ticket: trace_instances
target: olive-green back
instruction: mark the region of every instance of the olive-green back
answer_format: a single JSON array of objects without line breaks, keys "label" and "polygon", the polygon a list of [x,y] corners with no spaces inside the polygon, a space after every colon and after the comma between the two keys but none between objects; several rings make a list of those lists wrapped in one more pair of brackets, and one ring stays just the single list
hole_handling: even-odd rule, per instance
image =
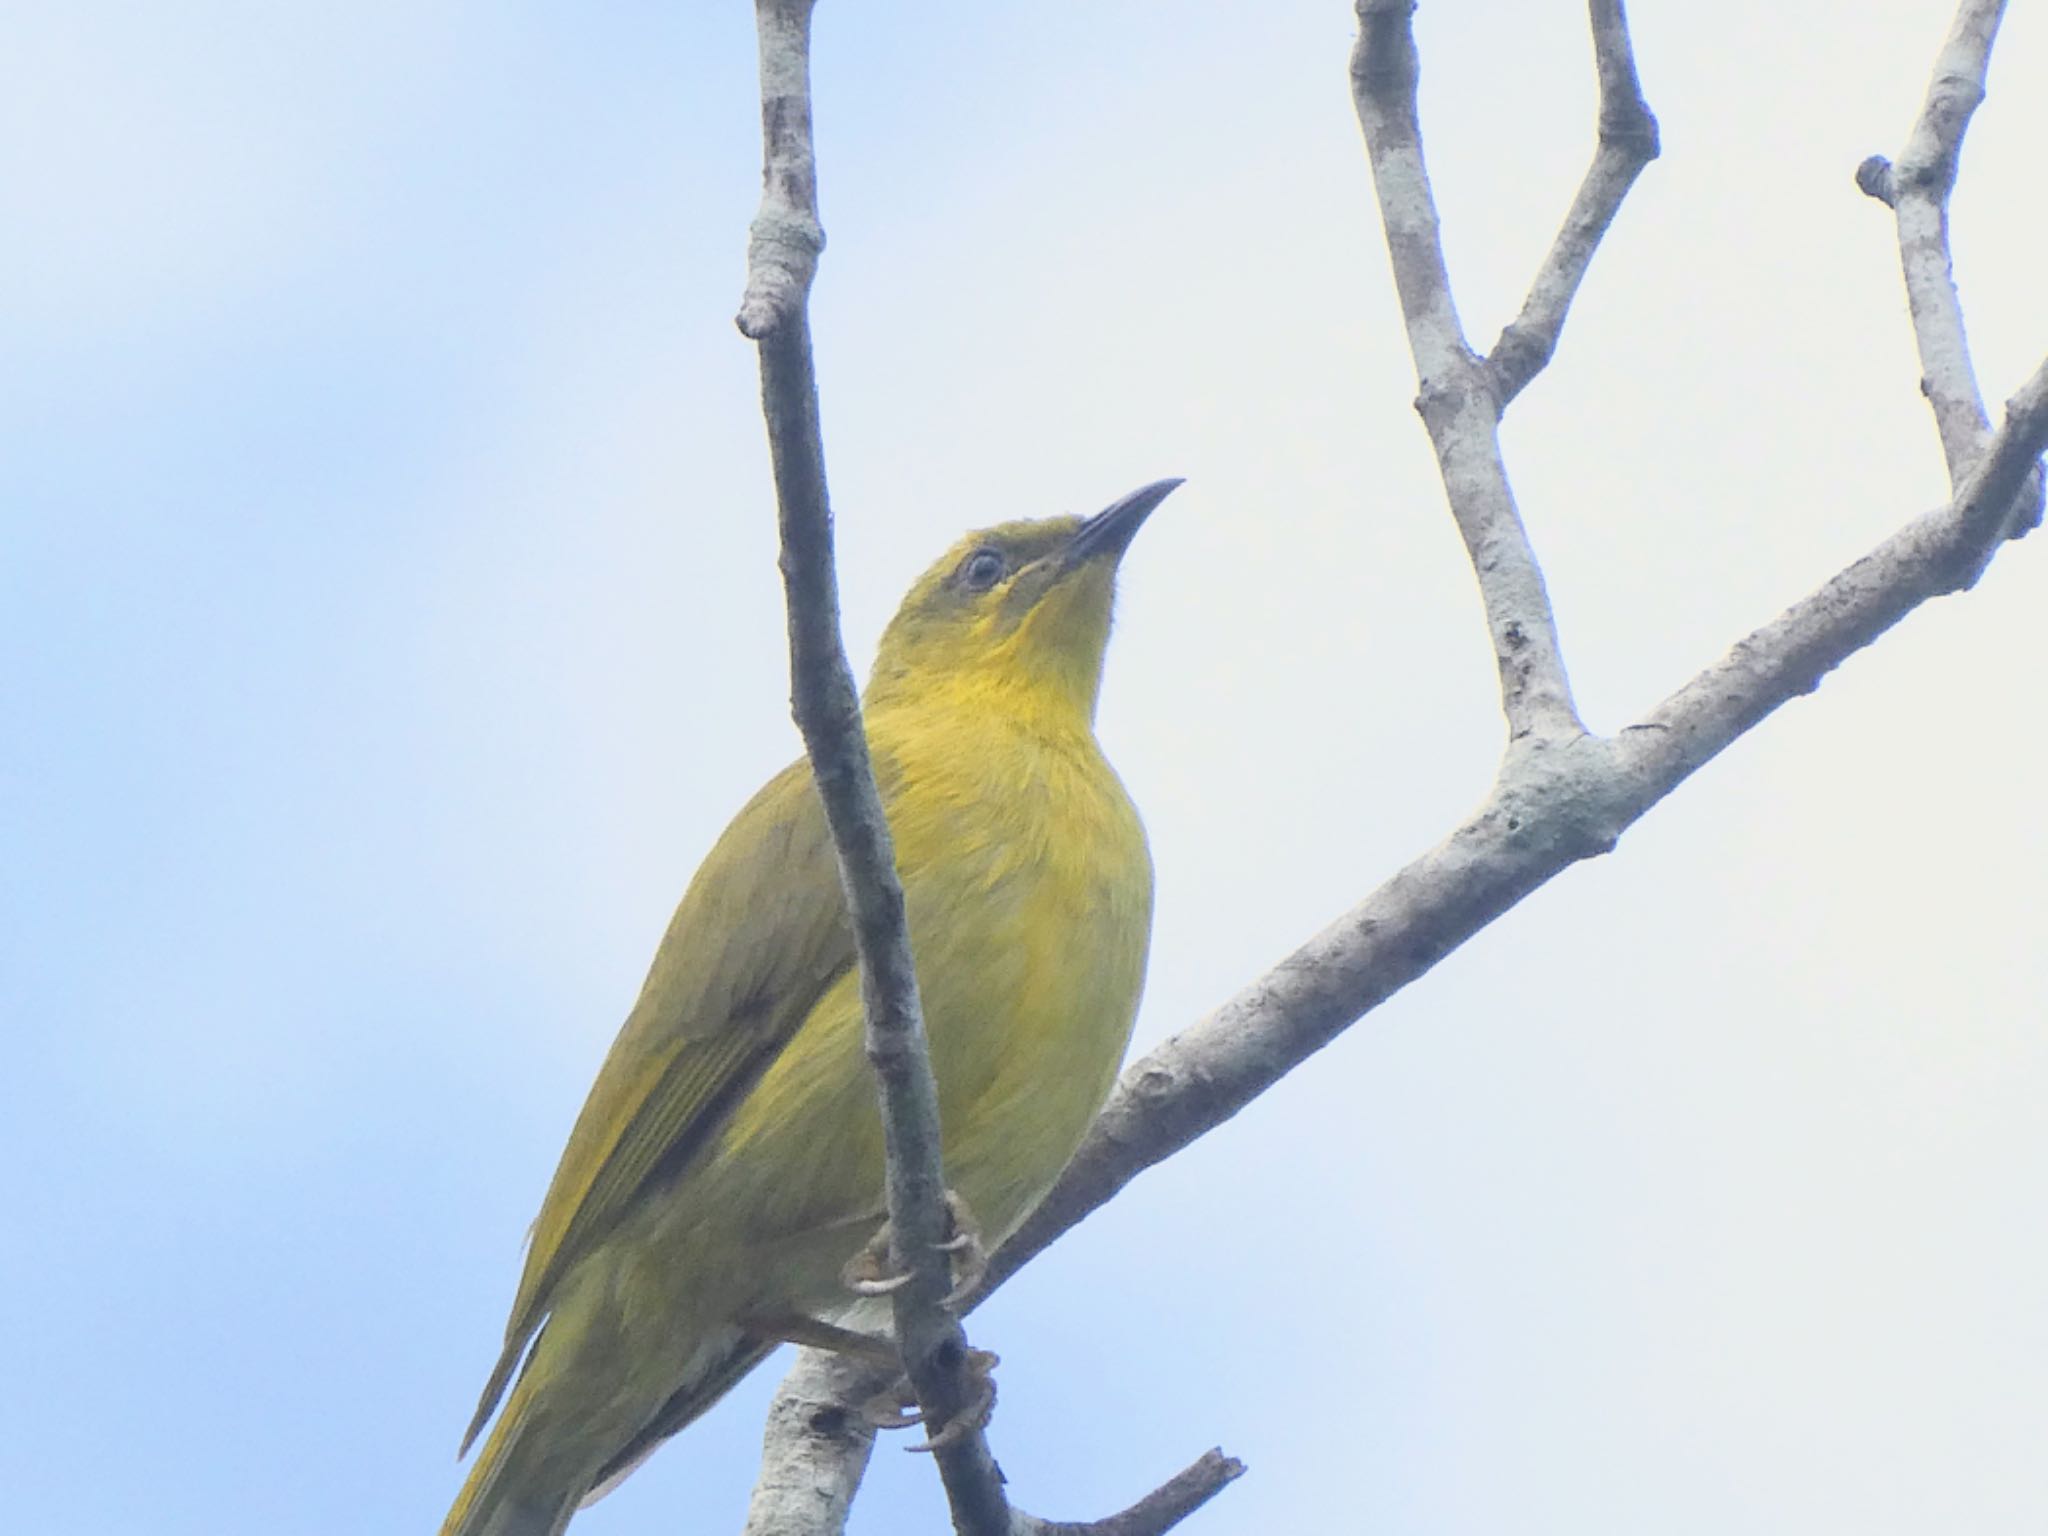
[{"label": "olive-green back", "polygon": [[[639,997],[613,1045],[575,1124],[538,1216],[501,1354],[464,1441],[465,1450],[487,1422],[566,1274],[610,1234],[641,1199],[679,1174],[724,1121],[829,987],[856,963],[836,861],[808,763],[801,760],[772,779],[735,818],[700,868],[668,926]],[[886,797],[893,773],[879,756],[875,768]]]}]

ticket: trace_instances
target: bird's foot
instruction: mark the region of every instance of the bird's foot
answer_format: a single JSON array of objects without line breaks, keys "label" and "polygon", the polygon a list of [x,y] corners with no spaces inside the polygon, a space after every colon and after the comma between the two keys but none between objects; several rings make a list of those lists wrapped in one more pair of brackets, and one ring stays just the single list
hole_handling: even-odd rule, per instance
[{"label": "bird's foot", "polygon": [[[997,1397],[993,1371],[1000,1358],[991,1351],[970,1348],[966,1351],[963,1366],[969,1394],[967,1403],[934,1431],[927,1440],[906,1449],[916,1452],[934,1452],[952,1445],[988,1424]],[[926,1422],[907,1377],[899,1377],[893,1384],[864,1403],[861,1409],[864,1420],[877,1429],[904,1429]]]},{"label": "bird's foot", "polygon": [[[937,1246],[949,1255],[951,1287],[940,1303],[950,1310],[959,1310],[978,1290],[987,1274],[989,1257],[974,1215],[961,1197],[949,1189],[944,1196],[948,1218],[948,1237]],[[994,1388],[990,1387],[990,1400],[992,1404]],[[992,1366],[995,1359],[991,1356],[988,1363]]]},{"label": "bird's foot", "polygon": [[[949,1189],[945,1195],[949,1235],[936,1246],[949,1255],[952,1285],[941,1305],[956,1310],[975,1293],[987,1272],[988,1256],[971,1210],[957,1193]],[[890,1225],[886,1221],[870,1240],[842,1269],[842,1282],[850,1289],[863,1296],[890,1295],[909,1281],[911,1273],[892,1269]]]}]

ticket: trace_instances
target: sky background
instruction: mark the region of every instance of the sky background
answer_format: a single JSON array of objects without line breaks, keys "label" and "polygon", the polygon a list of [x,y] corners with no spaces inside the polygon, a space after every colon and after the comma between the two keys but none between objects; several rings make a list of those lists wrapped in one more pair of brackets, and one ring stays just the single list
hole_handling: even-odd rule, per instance
[{"label": "sky background", "polygon": [[[13,1529],[92,1536],[432,1532],[460,1479],[453,1448],[495,1349],[526,1222],[686,877],[744,796],[795,754],[753,356],[731,328],[759,162],[751,9],[743,4],[5,4],[0,13],[0,1005],[9,1065],[0,1075],[0,1473]],[[2048,1514],[2048,949],[2041,628],[2048,555],[2037,536],[1764,724],[1593,863],[1565,873],[1212,1137],[1137,1183],[976,1315],[974,1338],[1004,1355],[994,1441],[1021,1503],[1051,1517],[1100,1516],[1217,1443],[1252,1466],[1190,1533],[2038,1532]],[[1189,477],[1131,553],[1099,726],[1152,831],[1160,895],[1140,1049],[1203,1014],[1447,831],[1484,793],[1503,737],[1485,627],[1424,439],[1347,86],[1346,3],[876,7],[827,0],[816,33],[825,259],[814,307],[850,645],[859,666],[908,581],[966,526],[1097,506],[1160,475]],[[1588,721],[1613,730],[1946,491],[1884,211],[1852,188],[1857,161],[1901,146],[1950,14],[1944,2],[1640,4],[1632,19],[1664,145],[1599,256],[1554,365],[1514,407],[1504,440]],[[1590,152],[1594,85],[1580,6],[1427,1],[1421,15],[1425,128],[1464,320],[1483,345],[1512,313]],[[1956,262],[1985,394],[2002,400],[2048,349],[2040,154],[2048,135],[2048,14],[2013,7],[1955,200]],[[775,1372],[764,1371],[573,1528],[576,1536],[736,1531]],[[863,1536],[946,1528],[932,1468],[884,1445],[853,1522]]]}]

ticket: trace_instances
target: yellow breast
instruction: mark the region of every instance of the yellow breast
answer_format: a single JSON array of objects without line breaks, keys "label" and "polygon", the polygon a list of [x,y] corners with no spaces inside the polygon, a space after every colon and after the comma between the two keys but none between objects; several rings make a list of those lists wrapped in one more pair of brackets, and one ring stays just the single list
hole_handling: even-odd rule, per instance
[{"label": "yellow breast", "polygon": [[[1050,1187],[1108,1092],[1127,1043],[1142,984],[1151,918],[1152,867],[1137,813],[1090,735],[994,712],[971,725],[982,737],[963,751],[961,711],[880,711],[868,724],[878,763],[887,763],[888,801],[940,1104],[947,1181],[971,1206],[990,1245],[1002,1240]],[[768,1242],[843,1224],[858,1244],[881,1211],[882,1145],[874,1088],[863,1057],[858,982],[850,975],[830,991],[734,1116],[716,1160],[733,1173],[754,1162],[781,1170],[777,1186],[750,1201],[755,1234]]]},{"label": "yellow breast", "polygon": [[900,744],[904,782],[890,804],[941,1108],[948,1176],[979,1214],[990,1241],[1000,1241],[1049,1187],[1105,1098],[1124,1051],[1142,987],[1152,905],[1152,867],[1136,812],[1090,735],[991,722],[985,729],[1008,734],[999,749],[966,754],[924,750],[913,729]]}]

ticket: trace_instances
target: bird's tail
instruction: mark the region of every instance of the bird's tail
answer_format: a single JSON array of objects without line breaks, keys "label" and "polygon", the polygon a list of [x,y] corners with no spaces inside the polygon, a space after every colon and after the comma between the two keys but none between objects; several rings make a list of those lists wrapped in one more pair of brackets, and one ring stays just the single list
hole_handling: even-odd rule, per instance
[{"label": "bird's tail", "polygon": [[552,1320],[539,1336],[441,1529],[440,1536],[560,1536],[577,1509],[603,1495],[661,1443],[715,1402],[773,1347],[726,1327],[701,1340],[683,1368],[683,1379],[664,1400],[657,1392],[673,1378],[654,1376],[652,1394],[620,1381],[630,1371],[615,1354],[591,1360],[584,1352],[607,1331],[579,1327],[580,1314],[571,1313]]},{"label": "bird's tail", "polygon": [[531,1454],[532,1448],[522,1444],[530,1434],[529,1395],[517,1392],[487,1439],[441,1528],[440,1536],[561,1536],[585,1492],[580,1484],[564,1487],[558,1469],[549,1466],[547,1458]]},{"label": "bird's tail", "polygon": [[461,1523],[443,1525],[443,1536],[455,1531],[464,1536],[562,1536],[580,1501],[576,1495],[529,1498],[490,1496],[472,1500],[467,1489],[448,1519]]}]

